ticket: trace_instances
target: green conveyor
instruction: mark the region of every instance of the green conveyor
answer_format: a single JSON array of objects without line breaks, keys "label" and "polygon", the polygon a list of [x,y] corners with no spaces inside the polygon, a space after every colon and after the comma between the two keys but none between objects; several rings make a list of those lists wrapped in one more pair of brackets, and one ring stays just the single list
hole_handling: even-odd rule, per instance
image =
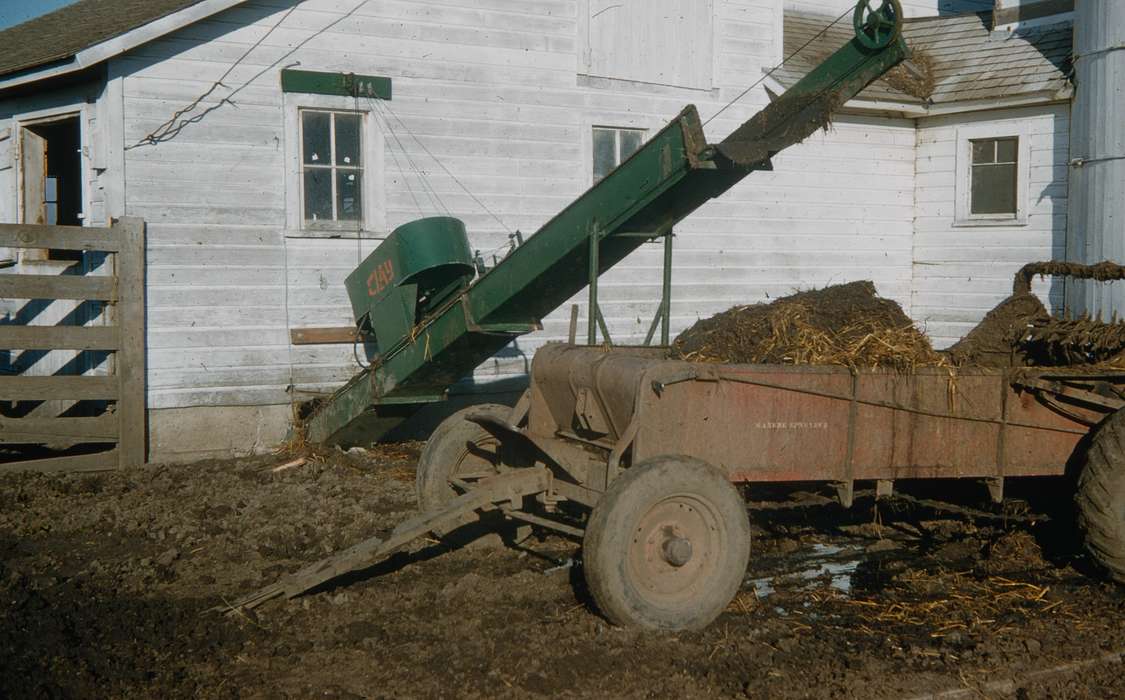
[{"label": "green conveyor", "polygon": [[[308,439],[342,445],[370,444],[425,403],[442,399],[449,387],[520,335],[539,328],[540,321],[645,242],[662,235],[703,204],[727,191],[753,170],[769,170],[771,156],[825,126],[835,110],[908,56],[908,49],[901,37],[897,2],[886,2],[873,12],[864,0],[856,10],[857,36],[718,144],[707,144],[696,108],[690,105],[617,168],[564,209],[475,282],[450,291],[397,338],[375,332],[379,351],[374,363],[323,402],[308,419]],[[383,281],[373,270],[367,288],[380,287]]]}]

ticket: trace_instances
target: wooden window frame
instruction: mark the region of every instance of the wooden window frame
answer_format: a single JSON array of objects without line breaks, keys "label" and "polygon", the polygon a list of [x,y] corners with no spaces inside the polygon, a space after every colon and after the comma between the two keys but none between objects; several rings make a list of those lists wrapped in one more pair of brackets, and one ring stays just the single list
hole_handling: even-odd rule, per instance
[{"label": "wooden window frame", "polygon": [[[380,119],[368,100],[342,96],[301,93],[283,93],[286,168],[285,173],[286,201],[286,236],[292,238],[339,238],[346,237],[377,238],[386,236],[385,178],[384,171],[384,138],[380,125]],[[357,113],[361,115],[362,189],[362,222],[318,222],[312,226],[304,221],[302,141],[301,111],[313,111]]]},{"label": "wooden window frame", "polygon": [[628,156],[623,158],[621,152],[621,133],[626,131],[639,133],[641,140],[640,145],[643,146],[648,136],[648,129],[630,126],[611,126],[600,124],[593,124],[590,129],[590,134],[591,146],[589,150],[590,156],[590,180],[591,184],[596,184],[597,180],[594,179],[594,165],[593,160],[594,156],[593,137],[594,132],[599,130],[606,131],[611,131],[614,133],[615,161],[614,168],[620,165]]},{"label": "wooden window frame", "polygon": [[[299,122],[298,147],[301,151],[301,193],[300,200],[302,229],[350,230],[362,230],[364,226],[365,172],[365,159],[361,157],[359,165],[341,165],[337,163],[336,140],[337,118],[342,115],[357,115],[360,119],[359,135],[360,139],[359,150],[363,156],[365,139],[364,134],[366,120],[371,117],[365,113],[353,110],[333,110],[317,108],[300,108],[299,113]],[[330,174],[332,219],[320,220],[309,219],[305,211],[304,175],[310,170],[324,170]],[[312,164],[304,162],[304,136],[305,122],[304,115],[312,113],[329,115],[329,157],[325,164]],[[360,220],[340,220],[338,208],[339,201],[337,176],[339,172],[359,173],[361,202]]]},{"label": "wooden window frame", "polygon": [[[1026,226],[1028,222],[1030,163],[1030,135],[1025,124],[1013,122],[993,123],[958,127],[956,131],[955,200],[954,226],[963,227],[1011,226]],[[972,168],[972,142],[987,139],[998,139],[1003,138],[1017,138],[1016,189],[1016,212],[1012,214],[973,214],[971,210]]]}]

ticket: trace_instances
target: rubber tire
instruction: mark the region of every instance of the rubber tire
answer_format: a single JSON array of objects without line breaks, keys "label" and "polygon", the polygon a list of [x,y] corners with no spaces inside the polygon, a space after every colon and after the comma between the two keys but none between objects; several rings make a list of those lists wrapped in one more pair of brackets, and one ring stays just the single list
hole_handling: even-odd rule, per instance
[{"label": "rubber tire", "polygon": [[[660,456],[631,467],[613,481],[593,509],[587,524],[583,545],[583,565],[588,589],[599,609],[611,622],[623,627],[674,631],[702,629],[724,611],[741,586],[746,574],[750,552],[750,528],[744,499],[721,471],[703,461],[688,456]],[[627,560],[633,534],[645,513],[664,499],[679,494],[685,494],[706,502],[717,512],[723,546],[719,546],[717,566],[701,592],[680,605],[663,606],[648,600],[638,587]]]},{"label": "rubber tire", "polygon": [[451,415],[442,422],[430,437],[422,451],[416,472],[416,489],[420,511],[424,512],[444,505],[459,493],[447,482],[471,455],[470,445],[488,449],[499,449],[497,439],[479,425],[468,420],[466,416],[473,413],[489,414],[501,420],[507,420],[512,411],[510,407],[498,404],[482,404],[465,408]]},{"label": "rubber tire", "polygon": [[1099,428],[1091,440],[1083,467],[1079,475],[1076,498],[1079,525],[1084,534],[1086,548],[1097,563],[1102,566],[1115,581],[1125,584],[1125,409],[1109,417]]}]

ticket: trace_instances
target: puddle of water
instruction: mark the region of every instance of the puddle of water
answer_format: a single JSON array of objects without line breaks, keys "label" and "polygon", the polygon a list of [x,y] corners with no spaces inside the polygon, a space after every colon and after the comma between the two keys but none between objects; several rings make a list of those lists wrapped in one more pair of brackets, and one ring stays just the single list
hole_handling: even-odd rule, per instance
[{"label": "puddle of water", "polygon": [[745,586],[753,590],[759,599],[766,598],[775,593],[777,587],[792,588],[796,590],[806,590],[817,587],[827,577],[830,587],[845,595],[851,595],[853,582],[852,577],[866,557],[865,549],[857,546],[843,546],[816,543],[809,548],[778,559],[772,565],[773,572],[766,576],[747,578]]}]

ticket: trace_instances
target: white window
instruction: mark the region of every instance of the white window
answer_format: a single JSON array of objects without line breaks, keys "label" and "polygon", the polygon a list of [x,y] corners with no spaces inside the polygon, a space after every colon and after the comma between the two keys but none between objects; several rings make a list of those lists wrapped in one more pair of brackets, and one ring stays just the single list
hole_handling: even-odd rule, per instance
[{"label": "white window", "polygon": [[644,140],[645,130],[641,129],[606,127],[593,127],[592,140],[592,156],[593,182],[597,183],[641,147]]},{"label": "white window", "polygon": [[583,75],[708,90],[712,88],[714,19],[712,0],[579,0],[579,40],[581,47],[579,71]]},{"label": "white window", "polygon": [[366,100],[357,101],[349,97],[288,93],[285,97],[287,166],[286,171],[286,226],[291,235],[338,236],[350,233],[381,233],[385,227],[383,199],[383,139],[379,126],[380,121]]},{"label": "white window", "polygon": [[1023,127],[997,124],[961,127],[957,131],[956,223],[963,226],[1022,225],[1027,222],[1028,185],[1030,148],[1028,135]]},{"label": "white window", "polygon": [[338,112],[301,109],[302,210],[305,227],[314,228],[320,224],[345,223],[362,228],[363,220],[362,200],[363,194],[362,122],[364,115],[354,112]]},{"label": "white window", "polygon": [[1015,216],[1017,212],[1018,152],[1019,137],[1014,137],[970,139],[970,215],[1000,215]]}]

